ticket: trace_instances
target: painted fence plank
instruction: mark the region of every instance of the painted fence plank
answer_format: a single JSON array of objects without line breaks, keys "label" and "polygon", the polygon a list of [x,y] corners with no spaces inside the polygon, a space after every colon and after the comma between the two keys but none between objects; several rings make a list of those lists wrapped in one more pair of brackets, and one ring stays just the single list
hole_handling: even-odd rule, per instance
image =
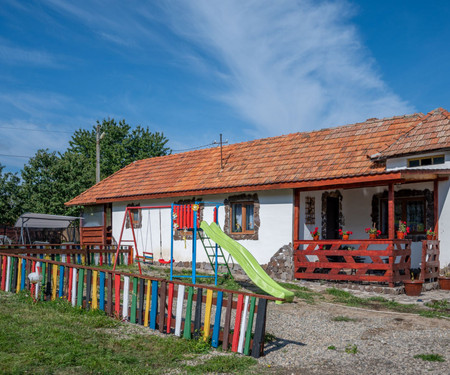
[{"label": "painted fence plank", "polygon": [[62,298],[64,295],[64,271],[65,267],[64,266],[60,266],[59,269],[59,295],[58,293],[59,298]]},{"label": "painted fence plank", "polygon": [[27,262],[24,258],[22,261],[21,279],[20,287],[20,291],[21,290],[25,289],[26,277],[26,268]]},{"label": "painted fence plank", "polygon": [[255,325],[255,329],[252,348],[252,357],[256,358],[260,358],[262,346],[264,342],[265,328],[266,313],[267,305],[267,299],[260,298],[258,302],[258,307]]},{"label": "painted fence plank", "polygon": [[92,270],[90,269],[88,269],[86,273],[86,294],[85,298],[86,304],[85,302],[86,310],[90,310],[91,306],[91,302],[92,282]]},{"label": "painted fence plank", "polygon": [[16,292],[17,287],[18,269],[18,258],[12,258],[12,276],[11,285],[10,290],[11,288],[11,292]]},{"label": "painted fence plank", "polygon": [[113,314],[113,275],[112,273],[108,273],[107,286],[107,303],[106,312],[108,316],[112,316]]},{"label": "painted fence plank", "polygon": [[247,315],[249,300],[249,296],[245,296],[244,301],[244,306],[240,329],[240,334],[237,352],[242,354],[244,349],[244,343],[246,331]]},{"label": "painted fence plank", "polygon": [[174,285],[173,283],[169,283],[168,290],[167,317],[167,327],[166,331],[169,335],[171,332],[172,315],[173,299],[174,289]]},{"label": "painted fence plank", "polygon": [[46,287],[45,292],[46,298],[44,299],[48,300],[51,298],[52,294],[52,270],[53,268],[51,264],[48,264],[47,267]]},{"label": "painted fence plank", "polygon": [[191,339],[191,330],[192,310],[192,303],[193,299],[194,289],[191,285],[188,291],[188,297],[186,309],[185,324],[184,328],[183,337],[186,339]]},{"label": "painted fence plank", "polygon": [[212,303],[213,291],[210,289],[207,290],[206,300],[205,313],[204,328],[204,332],[203,337],[204,341],[207,341],[209,337],[210,333],[210,323],[211,317]]},{"label": "painted fence plank", "polygon": [[248,355],[250,354],[250,350],[251,336],[254,317],[255,308],[256,298],[252,296],[250,300],[250,306],[249,317],[247,325],[246,338],[244,351],[244,355]]},{"label": "painted fence plank", "polygon": [[5,291],[7,272],[8,257],[7,256],[3,256],[2,263],[3,264],[2,269],[2,275],[1,284],[0,286],[1,290]]},{"label": "painted fence plank", "polygon": [[178,285],[177,300],[176,308],[175,325],[175,335],[177,336],[181,336],[181,329],[182,315],[183,305],[185,293],[185,286],[183,285]]},{"label": "painted fence plank", "polygon": [[139,298],[138,317],[138,324],[143,326],[144,301],[145,303],[144,298],[145,280],[141,278],[139,280],[139,295],[138,300]]},{"label": "painted fence plank", "polygon": [[162,281],[160,287],[160,293],[159,310],[160,308],[159,317],[159,330],[162,334],[164,331],[165,317],[166,291],[167,283],[164,281]]},{"label": "painted fence plank", "polygon": [[51,299],[52,301],[56,300],[57,290],[57,276],[58,266],[53,264],[52,267],[52,288]]},{"label": "painted fence plank", "polygon": [[92,304],[91,302],[92,309],[98,309],[98,297],[97,299],[98,291],[98,271],[94,270],[93,272],[92,279],[92,298],[91,296]]},{"label": "painted fence plank", "polygon": [[17,277],[15,285],[15,292],[19,294],[21,282],[21,278],[22,272],[21,273],[22,267],[22,260],[21,258],[17,258]]},{"label": "painted fence plank", "polygon": [[46,263],[44,262],[42,262],[42,269],[41,273],[42,277],[40,295],[40,300],[43,301],[44,301],[46,284]]},{"label": "painted fence plank", "polygon": [[150,299],[151,285],[151,281],[149,280],[147,280],[146,300],[145,304],[144,321],[144,326],[147,327],[149,326],[149,321],[150,303]]},{"label": "painted fence plank", "polygon": [[105,272],[100,272],[99,292],[99,309],[103,311],[105,311]]},{"label": "painted fence plank", "polygon": [[194,326],[194,332],[193,336],[195,340],[196,339],[201,336],[200,335],[202,319],[202,307],[203,289],[198,287],[197,292],[196,305],[195,309]]},{"label": "painted fence plank", "polygon": [[138,282],[136,277],[133,277],[132,282],[133,287],[132,292],[131,310],[130,315],[130,323],[136,323],[137,302],[137,292]]},{"label": "painted fence plank", "polygon": [[68,267],[68,282],[67,299],[70,303],[71,301],[72,295],[72,291],[73,273],[73,267]]},{"label": "painted fence plank", "polygon": [[233,300],[233,294],[229,292],[227,302],[227,307],[225,315],[224,329],[223,342],[222,344],[223,350],[227,351],[228,350],[229,340],[231,321],[232,306]]},{"label": "painted fence plank", "polygon": [[115,314],[117,319],[121,318],[120,317],[120,288],[121,280],[120,275],[114,275],[114,281],[115,303]]},{"label": "painted fence plank", "polygon": [[217,300],[216,304],[215,317],[213,332],[212,337],[212,347],[217,348],[219,344],[220,327],[221,317],[222,308],[223,296],[223,292],[219,291],[217,295]]},{"label": "painted fence plank", "polygon": [[77,300],[77,307],[82,307],[83,296],[84,288],[84,275],[85,271],[82,267],[78,272],[78,281]]},{"label": "painted fence plank", "polygon": [[150,322],[150,328],[152,329],[156,329],[156,321],[158,306],[158,281],[152,281],[152,294],[151,301]]},{"label": "painted fence plank", "polygon": [[122,314],[122,319],[125,320],[123,321],[128,320],[128,315],[129,297],[129,293],[130,277],[124,275],[123,299]]},{"label": "painted fence plank", "polygon": [[237,352],[239,339],[240,327],[241,320],[242,316],[243,302],[244,297],[241,293],[238,297],[236,312],[235,322],[234,326],[232,344],[232,349],[230,349],[234,352]]},{"label": "painted fence plank", "polygon": [[75,268],[73,268],[72,279],[72,289],[71,296],[72,306],[75,307],[76,305],[76,300],[77,282],[77,269]]}]

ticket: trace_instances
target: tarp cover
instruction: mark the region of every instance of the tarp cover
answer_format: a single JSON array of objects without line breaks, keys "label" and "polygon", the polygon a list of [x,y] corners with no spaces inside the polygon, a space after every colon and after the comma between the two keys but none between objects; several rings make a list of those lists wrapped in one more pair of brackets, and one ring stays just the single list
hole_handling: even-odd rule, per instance
[{"label": "tarp cover", "polygon": [[67,228],[73,220],[81,219],[79,217],[56,215],[33,213],[23,213],[18,219],[15,224],[15,227],[39,228],[52,229]]}]

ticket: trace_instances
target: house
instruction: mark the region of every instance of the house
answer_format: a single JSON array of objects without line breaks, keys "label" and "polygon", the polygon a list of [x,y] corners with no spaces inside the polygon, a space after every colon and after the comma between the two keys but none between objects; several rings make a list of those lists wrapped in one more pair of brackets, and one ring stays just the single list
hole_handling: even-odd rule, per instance
[{"label": "house", "polygon": [[[65,204],[85,206],[82,236],[84,243],[107,243],[119,238],[126,206],[145,206],[168,205],[173,203],[220,202],[219,223],[227,235],[237,240],[251,252],[261,264],[267,263],[280,248],[287,245],[294,248],[294,254],[311,246],[316,250],[343,249],[338,229],[352,230],[350,250],[362,245],[366,250],[376,245],[407,251],[408,267],[420,268],[428,229],[436,230],[436,237],[432,242],[439,253],[440,264],[450,263],[450,198],[449,194],[450,154],[450,113],[440,107],[426,115],[420,113],[381,119],[373,118],[360,123],[308,132],[302,132],[229,145],[219,148],[211,148],[136,161],[110,176]],[[133,220],[139,252],[149,248],[167,259],[170,248],[171,217],[169,209],[135,210]],[[174,255],[175,260],[191,260],[182,233],[175,238]],[[397,240],[395,233],[400,220],[406,221],[411,230],[404,241]],[[364,229],[374,224],[381,232],[381,239],[370,242]],[[355,257],[362,263],[387,263],[387,260],[375,257]],[[206,221],[213,221],[212,208],[205,207],[201,214]],[[310,233],[317,226],[323,238],[315,243]],[[300,278],[301,267],[297,256],[295,275]],[[123,234],[131,239],[130,225],[128,221]],[[395,256],[387,257],[391,265],[396,263]],[[207,260],[203,254],[196,261]]]}]

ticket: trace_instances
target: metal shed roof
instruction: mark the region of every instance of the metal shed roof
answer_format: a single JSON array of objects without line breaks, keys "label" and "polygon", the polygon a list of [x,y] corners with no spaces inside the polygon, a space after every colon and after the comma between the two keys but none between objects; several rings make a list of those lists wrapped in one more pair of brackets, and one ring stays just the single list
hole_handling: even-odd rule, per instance
[{"label": "metal shed roof", "polygon": [[73,220],[82,219],[79,217],[56,215],[45,214],[35,213],[23,213],[18,219],[15,224],[15,227],[37,228],[56,229],[63,228],[67,228]]}]

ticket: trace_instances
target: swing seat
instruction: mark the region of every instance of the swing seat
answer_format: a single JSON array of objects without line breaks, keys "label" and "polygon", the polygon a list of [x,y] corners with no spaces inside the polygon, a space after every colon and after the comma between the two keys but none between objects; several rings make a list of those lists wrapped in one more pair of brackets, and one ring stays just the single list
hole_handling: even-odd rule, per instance
[{"label": "swing seat", "polygon": [[174,261],[172,260],[173,261],[169,260],[165,260],[161,258],[162,259],[160,259],[157,261],[161,264],[169,264]]}]

